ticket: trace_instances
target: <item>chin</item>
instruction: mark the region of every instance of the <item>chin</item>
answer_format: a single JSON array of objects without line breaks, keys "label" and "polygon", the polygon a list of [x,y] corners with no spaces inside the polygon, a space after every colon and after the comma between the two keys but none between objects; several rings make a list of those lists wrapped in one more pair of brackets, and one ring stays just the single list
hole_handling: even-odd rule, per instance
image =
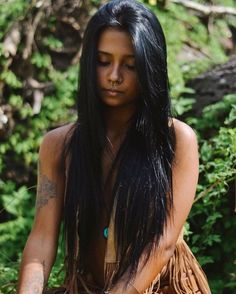
[{"label": "chin", "polygon": [[112,107],[116,107],[121,106],[126,104],[122,101],[117,100],[119,99],[109,98],[102,98],[101,100],[104,105]]},{"label": "chin", "polygon": [[134,99],[130,97],[120,96],[114,97],[102,95],[101,97],[101,101],[104,106],[111,107],[128,107],[136,105],[137,101],[137,99]]}]

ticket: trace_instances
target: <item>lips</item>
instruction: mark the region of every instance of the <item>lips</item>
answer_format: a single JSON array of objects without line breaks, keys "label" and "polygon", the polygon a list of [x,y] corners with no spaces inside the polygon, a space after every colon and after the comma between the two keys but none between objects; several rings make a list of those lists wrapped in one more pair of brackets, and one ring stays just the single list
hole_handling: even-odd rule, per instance
[{"label": "lips", "polygon": [[111,89],[104,89],[104,90],[108,95],[112,96],[116,96],[122,94],[123,92],[117,90]]}]

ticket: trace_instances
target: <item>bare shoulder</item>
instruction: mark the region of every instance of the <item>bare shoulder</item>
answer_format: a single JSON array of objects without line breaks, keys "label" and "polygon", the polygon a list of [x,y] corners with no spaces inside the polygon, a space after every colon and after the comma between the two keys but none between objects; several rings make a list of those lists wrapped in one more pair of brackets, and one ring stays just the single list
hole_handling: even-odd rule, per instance
[{"label": "bare shoulder", "polygon": [[73,129],[74,123],[70,123],[70,124],[65,125],[52,130],[46,133],[44,136],[41,144],[39,153],[41,158],[46,159],[51,161],[56,160],[57,160],[61,157],[64,150],[65,145],[69,137],[71,132]]},{"label": "bare shoulder", "polygon": [[173,123],[176,136],[176,156],[179,157],[179,156],[184,157],[191,153],[195,153],[194,154],[198,152],[198,146],[196,133],[194,131],[190,126],[183,122],[179,120],[175,119],[173,119]]},{"label": "bare shoulder", "polygon": [[43,141],[47,141],[49,143],[53,143],[60,144],[60,143],[62,144],[66,137],[69,133],[72,128],[73,128],[74,124],[72,123],[70,123],[57,128],[50,131],[45,134],[44,137]]},{"label": "bare shoulder", "polygon": [[178,145],[183,144],[183,145],[187,144],[187,145],[191,144],[195,144],[197,143],[197,139],[196,134],[192,128],[190,126],[183,122],[177,119],[173,119],[173,123],[175,131],[176,137],[176,141]]}]

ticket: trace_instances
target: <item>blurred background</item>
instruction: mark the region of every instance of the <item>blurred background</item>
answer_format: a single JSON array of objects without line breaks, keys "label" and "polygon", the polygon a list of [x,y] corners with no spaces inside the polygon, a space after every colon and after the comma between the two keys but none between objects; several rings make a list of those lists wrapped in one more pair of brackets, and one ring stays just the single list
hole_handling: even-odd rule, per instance
[{"label": "blurred background", "polygon": [[[78,84],[78,65],[84,30],[91,15],[106,1],[92,0],[0,0],[0,293],[15,293],[15,287],[21,254],[32,224],[34,212],[38,150],[43,135],[48,131],[69,122],[74,121],[76,116],[75,103]],[[183,0],[142,1],[158,16],[167,38],[169,75],[175,116],[191,125],[197,133],[199,141],[200,165],[200,178],[194,205],[186,225],[186,239],[208,276],[212,293],[236,293],[236,227],[235,204],[236,138],[236,0],[187,1]],[[49,286],[56,286],[63,282],[63,247],[59,247],[57,260],[49,281]]]}]

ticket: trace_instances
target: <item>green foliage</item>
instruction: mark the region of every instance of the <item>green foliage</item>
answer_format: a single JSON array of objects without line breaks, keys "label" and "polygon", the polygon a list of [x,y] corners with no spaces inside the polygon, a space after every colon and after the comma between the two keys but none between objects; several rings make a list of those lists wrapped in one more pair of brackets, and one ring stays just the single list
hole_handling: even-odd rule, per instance
[{"label": "green foliage", "polygon": [[18,80],[16,76],[12,71],[8,70],[9,71],[5,71],[0,75],[0,79],[1,79],[9,86],[13,88],[20,88],[22,85],[20,81]]},{"label": "green foliage", "polygon": [[31,63],[37,67],[38,69],[42,69],[44,68],[46,69],[51,66],[51,60],[50,56],[46,54],[42,54],[38,52],[37,52],[33,54],[31,58]]},{"label": "green foliage", "polygon": [[57,39],[53,36],[47,36],[43,41],[43,43],[44,45],[49,47],[51,49],[59,49],[63,48],[63,43],[59,40]]},{"label": "green foliage", "polygon": [[[60,51],[65,44],[54,34],[56,23],[56,17],[50,17],[44,25],[48,30],[48,34],[41,36],[40,48],[34,47],[32,54],[27,64],[33,77],[39,82],[51,85],[51,90],[44,94],[39,112],[34,112],[34,102],[33,93],[27,96],[24,91],[24,75],[15,71],[15,66],[7,67],[9,58],[3,55],[3,41],[7,33],[13,24],[26,18],[33,1],[20,0],[14,1],[7,0],[2,6],[0,1],[1,12],[0,17],[0,82],[4,84],[5,90],[2,102],[10,106],[15,123],[8,138],[2,141],[0,147],[0,293],[14,293],[21,254],[33,221],[36,186],[36,176],[39,145],[46,131],[68,122],[74,121],[75,117],[74,107],[78,80],[78,65],[70,65],[64,70],[58,70],[53,63],[50,50]],[[196,130],[199,140],[200,164],[200,176],[196,199],[189,220],[186,226],[186,237],[192,249],[201,263],[205,268],[210,281],[213,293],[222,293],[224,289],[232,290],[236,288],[235,251],[236,253],[235,237],[236,221],[233,213],[232,186],[235,178],[236,156],[236,95],[228,95],[218,103],[206,106],[201,117],[190,117],[186,120]],[[167,39],[169,72],[173,108],[177,115],[182,115],[192,107],[195,100],[186,96],[194,94],[193,90],[186,87],[187,80],[194,77],[203,72],[216,63],[224,62],[227,58],[221,40],[227,30],[227,22],[235,26],[235,19],[228,17],[227,21],[220,19],[214,19],[214,30],[209,34],[205,25],[201,20],[179,5],[171,3],[166,10],[162,10],[156,6],[149,6],[157,15],[163,27]],[[58,247],[58,257],[50,278],[49,286],[56,286],[61,284],[63,280],[63,271],[58,274],[63,267],[63,247]],[[183,48],[190,45],[195,48],[201,54],[189,61],[188,56],[182,56]],[[234,7],[234,0],[218,0],[213,2]],[[94,0],[90,4],[98,6],[102,1]],[[18,49],[19,56],[25,44],[21,43]],[[218,272],[217,269],[222,269],[222,273]]]},{"label": "green foliage", "polygon": [[[214,25],[214,29],[212,33],[208,34],[206,27],[197,16],[190,13],[182,6],[171,3],[168,7],[168,11],[162,10],[155,6],[150,6],[153,11],[155,12],[159,19],[163,28],[167,40],[168,48],[168,58],[169,74],[171,85],[171,94],[175,99],[179,99],[184,91],[186,80],[187,80],[196,76],[207,69],[214,64],[224,62],[227,58],[219,38],[225,35],[226,26],[226,22],[216,18]],[[181,56],[180,53],[184,46],[190,45],[198,50],[198,53],[202,51],[201,58],[197,55],[190,63],[187,56]]]},{"label": "green foliage", "polygon": [[189,123],[193,125],[198,132],[200,145],[200,176],[197,194],[193,208],[190,217],[190,227],[194,234],[189,234],[189,240],[192,246],[192,250],[196,253],[201,264],[206,266],[208,270],[213,293],[222,293],[224,289],[233,289],[236,285],[235,269],[236,251],[235,235],[236,227],[236,222],[233,210],[233,191],[228,188],[232,187],[235,180],[236,170],[236,114],[235,110],[236,104],[236,94],[228,95],[218,103],[205,107],[202,117],[197,119],[190,118]]},{"label": "green foliage", "polygon": [[13,23],[23,18],[26,12],[29,5],[28,1],[21,0],[13,1],[15,2],[8,0],[1,4],[2,0],[0,2],[1,13],[0,14],[0,39],[2,39]]},{"label": "green foliage", "polygon": [[[75,120],[75,114],[72,109],[75,103],[76,91],[78,80],[78,65],[71,66],[64,72],[58,71],[52,64],[52,60],[46,49],[61,49],[62,43],[53,36],[45,37],[42,42],[46,50],[38,51],[34,51],[30,59],[30,65],[35,73],[37,81],[44,83],[50,82],[52,90],[45,94],[43,98],[41,108],[39,113],[35,113],[33,108],[34,104],[33,97],[24,97],[22,75],[18,75],[14,72],[14,68],[7,68],[8,58],[3,55],[2,42],[6,32],[10,29],[11,25],[18,19],[23,19],[27,9],[31,3],[27,1],[19,0],[17,1],[6,1],[6,5],[1,5],[0,22],[0,67],[2,70],[0,76],[0,81],[4,83],[7,95],[3,97],[3,103],[7,103],[11,108],[14,120],[17,122],[11,132],[7,140],[1,141],[0,148],[0,250],[0,293],[11,293],[15,292],[20,259],[26,240],[31,228],[34,214],[34,206],[36,190],[36,176],[39,145],[45,132],[50,129],[71,121]],[[63,272],[58,276],[57,274],[61,268],[63,263],[63,258],[62,249],[58,248],[58,258],[51,276],[49,285],[57,285],[61,283],[63,279]],[[48,23],[52,26],[52,21]],[[20,46],[18,50],[23,50]]]}]

